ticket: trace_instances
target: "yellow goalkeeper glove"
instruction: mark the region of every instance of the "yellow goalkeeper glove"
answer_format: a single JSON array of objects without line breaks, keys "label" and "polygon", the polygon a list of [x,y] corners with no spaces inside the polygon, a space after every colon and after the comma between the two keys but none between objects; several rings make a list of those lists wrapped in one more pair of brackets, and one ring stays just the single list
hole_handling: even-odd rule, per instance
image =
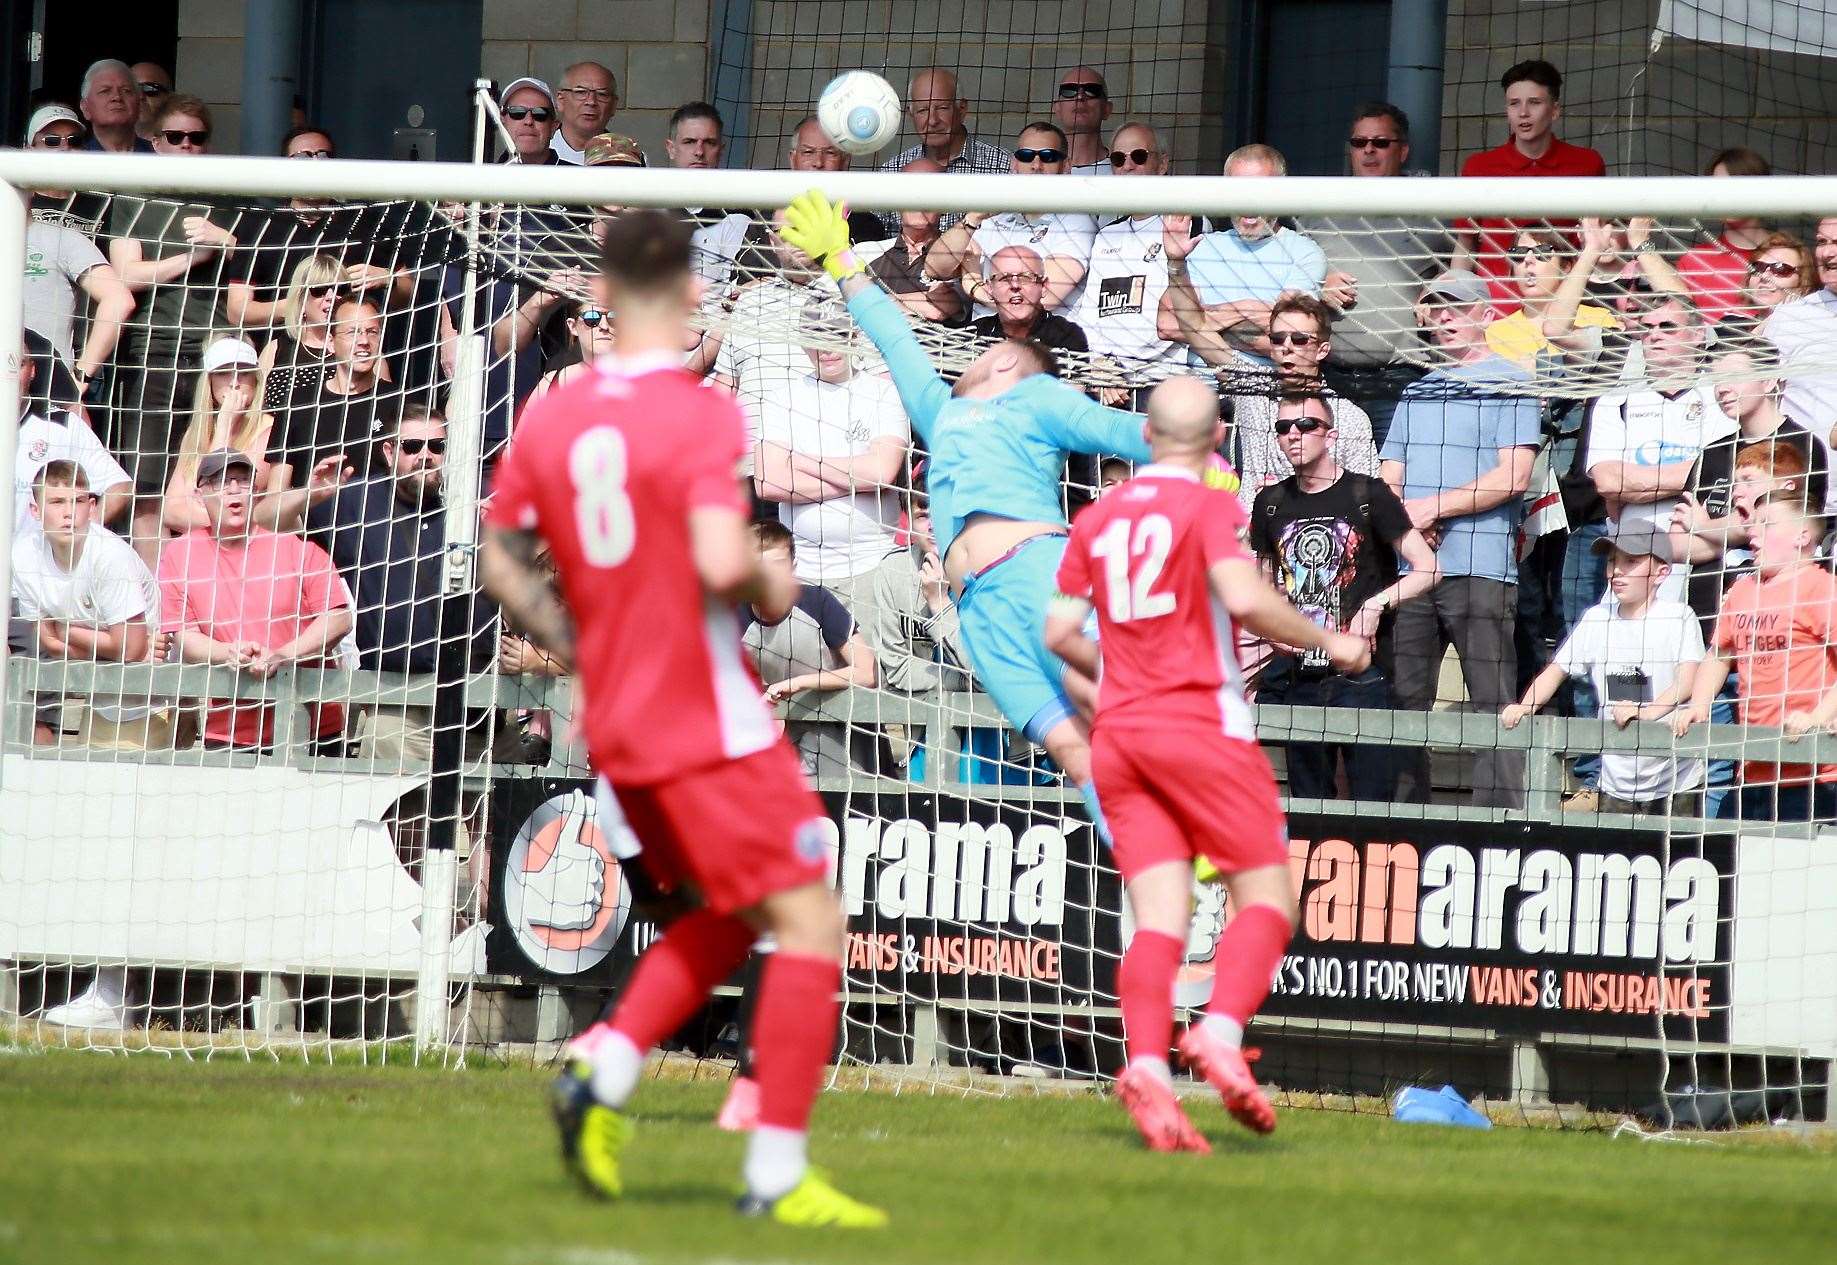
[{"label": "yellow goalkeeper glove", "polygon": [[842,203],[829,201],[820,191],[810,190],[793,200],[786,209],[784,225],[779,233],[785,241],[817,262],[837,282],[863,270],[852,254],[845,209]]}]

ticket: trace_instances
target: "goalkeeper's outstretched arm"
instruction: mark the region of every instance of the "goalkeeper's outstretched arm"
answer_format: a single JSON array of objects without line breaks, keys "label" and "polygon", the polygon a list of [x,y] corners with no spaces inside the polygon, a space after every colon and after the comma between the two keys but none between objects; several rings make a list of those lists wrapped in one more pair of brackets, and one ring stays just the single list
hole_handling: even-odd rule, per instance
[{"label": "goalkeeper's outstretched arm", "polygon": [[950,397],[950,390],[913,334],[900,308],[870,280],[853,254],[848,233],[846,208],[813,190],[797,197],[786,209],[781,236],[816,262],[836,281],[855,321],[874,343],[887,364],[910,421],[922,440],[929,442],[931,429],[939,410]]}]

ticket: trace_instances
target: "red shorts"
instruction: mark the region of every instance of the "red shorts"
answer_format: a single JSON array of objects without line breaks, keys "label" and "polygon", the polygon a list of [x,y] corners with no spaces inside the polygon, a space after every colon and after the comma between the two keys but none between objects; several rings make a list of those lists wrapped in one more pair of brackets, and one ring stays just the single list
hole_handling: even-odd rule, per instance
[{"label": "red shorts", "polygon": [[1100,722],[1092,737],[1092,769],[1099,802],[1111,832],[1113,856],[1125,882],[1153,865],[1205,856],[1225,875],[1288,862],[1288,829],[1269,762],[1258,744],[1187,725],[1161,729],[1103,727]]},{"label": "red shorts", "polygon": [[[828,835],[824,806],[804,779],[798,757],[782,739],[762,751],[651,785],[615,787],[602,780],[601,806],[620,812],[643,849],[640,863],[657,885],[669,891],[693,886],[706,906],[717,913],[735,913],[756,905],[771,894],[828,878]],[[604,822],[601,827],[610,837],[616,825]]]}]

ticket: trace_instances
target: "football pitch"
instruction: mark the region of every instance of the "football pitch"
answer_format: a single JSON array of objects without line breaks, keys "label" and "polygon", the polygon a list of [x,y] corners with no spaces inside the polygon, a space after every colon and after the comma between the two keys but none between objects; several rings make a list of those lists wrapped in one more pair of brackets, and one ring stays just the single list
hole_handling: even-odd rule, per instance
[{"label": "football pitch", "polygon": [[1202,1099],[1190,1104],[1216,1149],[1210,1158],[1146,1154],[1114,1102],[1098,1096],[965,1097],[955,1093],[832,1091],[820,1099],[812,1151],[848,1191],[888,1207],[894,1228],[880,1233],[802,1232],[735,1218],[729,1208],[743,1141],[712,1129],[724,1081],[649,1080],[635,1105],[640,1134],[629,1153],[628,1198],[617,1206],[591,1202],[563,1177],[543,1102],[547,1073],[524,1066],[470,1071],[59,1054],[0,1054],[0,1114],[8,1137],[0,1163],[0,1262],[386,1262],[390,1265],[688,1265],[693,1262],[1058,1263],[1472,1261],[1829,1262],[1837,1234],[1837,1157],[1829,1134],[1724,1138],[1716,1146],[1647,1143],[1595,1134],[1505,1127],[1485,1133],[1397,1125],[1381,1117],[1289,1109],[1273,1138],[1252,1139]]}]

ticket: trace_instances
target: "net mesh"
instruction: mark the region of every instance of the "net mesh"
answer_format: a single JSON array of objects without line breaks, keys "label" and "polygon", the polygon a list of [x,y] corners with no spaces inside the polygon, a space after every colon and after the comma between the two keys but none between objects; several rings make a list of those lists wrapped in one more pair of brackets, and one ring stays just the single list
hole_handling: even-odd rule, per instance
[{"label": "net mesh", "polygon": [[[1512,1117],[1578,1122],[1637,1106],[1662,1123],[1821,1115],[1837,1020],[1831,936],[1837,880],[1812,828],[1713,816],[1777,763],[1819,761],[1772,728],[1816,702],[1726,610],[1755,589],[1753,508],[1770,491],[1827,504],[1834,336],[1814,321],[1816,207],[1800,222],[1467,222],[1447,216],[1181,220],[1003,213],[953,229],[916,212],[860,252],[942,374],[956,378],[1001,334],[1027,331],[1052,345],[1061,378],[1125,410],[1170,375],[1216,381],[1253,541],[1296,606],[1343,625],[1386,563],[1351,540],[1377,531],[1375,483],[1341,506],[1259,497],[1293,473],[1281,420],[1329,416],[1339,463],[1372,480],[1400,460],[1406,514],[1442,551],[1435,604],[1382,622],[1389,672],[1355,684],[1245,637],[1261,733],[1286,795],[1301,925],[1250,1038],[1290,1103],[1378,1109],[1402,1086],[1449,1082]],[[567,681],[478,594],[450,587],[448,544],[526,402],[617,346],[592,278],[608,208],[431,204],[295,205],[40,194],[32,232],[66,305],[27,296],[36,368],[14,496],[21,519],[90,515],[86,574],[51,542],[16,555],[7,735],[6,982],[15,1040],[205,1054],[355,1048],[393,1058],[427,1017],[457,1052],[551,1043],[592,1015],[657,929],[640,880],[605,849]],[[1124,1057],[1115,973],[1134,931],[1112,862],[1055,764],[984,693],[922,511],[929,464],[873,345],[760,209],[694,213],[706,298],[684,361],[735,391],[757,429],[751,476],[761,519],[789,529],[802,575],[846,611],[748,632],[747,648],[831,814],[836,885],[849,915],[843,1056],[893,1077],[935,1085],[1114,1076]],[[1614,165],[1695,171],[1710,132],[1641,125],[1645,159],[1614,155],[1630,71],[1663,118],[1648,24],[1561,5],[1617,71],[1565,96]],[[880,61],[890,79],[947,55],[1025,87],[984,97],[989,136],[1012,136],[1071,61],[1116,68],[1134,7],[1045,45],[981,39]],[[758,5],[754,136],[787,135],[816,86],[881,35],[802,39],[837,6]],[[1647,524],[1681,554],[1642,629],[1607,623],[1605,562],[1594,550],[1609,520]],[[1191,54],[1133,48],[1129,108],[1166,123],[1170,151],[1197,167],[1224,147],[1186,112]],[[252,569],[209,541],[238,466],[200,478],[199,456],[231,447],[252,460],[244,514],[289,540]],[[1206,1005],[1232,914],[1219,887],[1202,884],[1175,999],[1189,1018]],[[677,1039],[689,1057],[743,1060],[753,968]],[[1713,741],[1667,727],[1722,627],[1748,680],[1715,691]],[[1067,516],[1131,470],[1092,452],[1053,474]],[[1505,462],[1527,466],[1485,517],[1425,503]],[[1809,587],[1791,643],[1830,680],[1830,640]],[[108,307],[79,238],[111,259],[133,292],[131,313]],[[85,512],[33,468],[73,460],[100,502]],[[449,945],[453,981],[433,1000],[414,986],[427,947]],[[212,359],[230,334],[255,348],[254,371],[210,375]],[[1511,43],[1456,9],[1450,30],[1496,57]],[[1783,807],[1826,822],[1830,806],[1789,779]],[[1530,690],[1544,714],[1504,728],[1497,714]],[[1193,47],[1195,20],[1173,5],[1163,42]],[[1425,299],[1424,283],[1456,261],[1478,274]],[[439,425],[477,398],[477,429]],[[423,477],[436,455],[449,458],[443,492]],[[1801,574],[1829,582],[1821,546]]]}]

